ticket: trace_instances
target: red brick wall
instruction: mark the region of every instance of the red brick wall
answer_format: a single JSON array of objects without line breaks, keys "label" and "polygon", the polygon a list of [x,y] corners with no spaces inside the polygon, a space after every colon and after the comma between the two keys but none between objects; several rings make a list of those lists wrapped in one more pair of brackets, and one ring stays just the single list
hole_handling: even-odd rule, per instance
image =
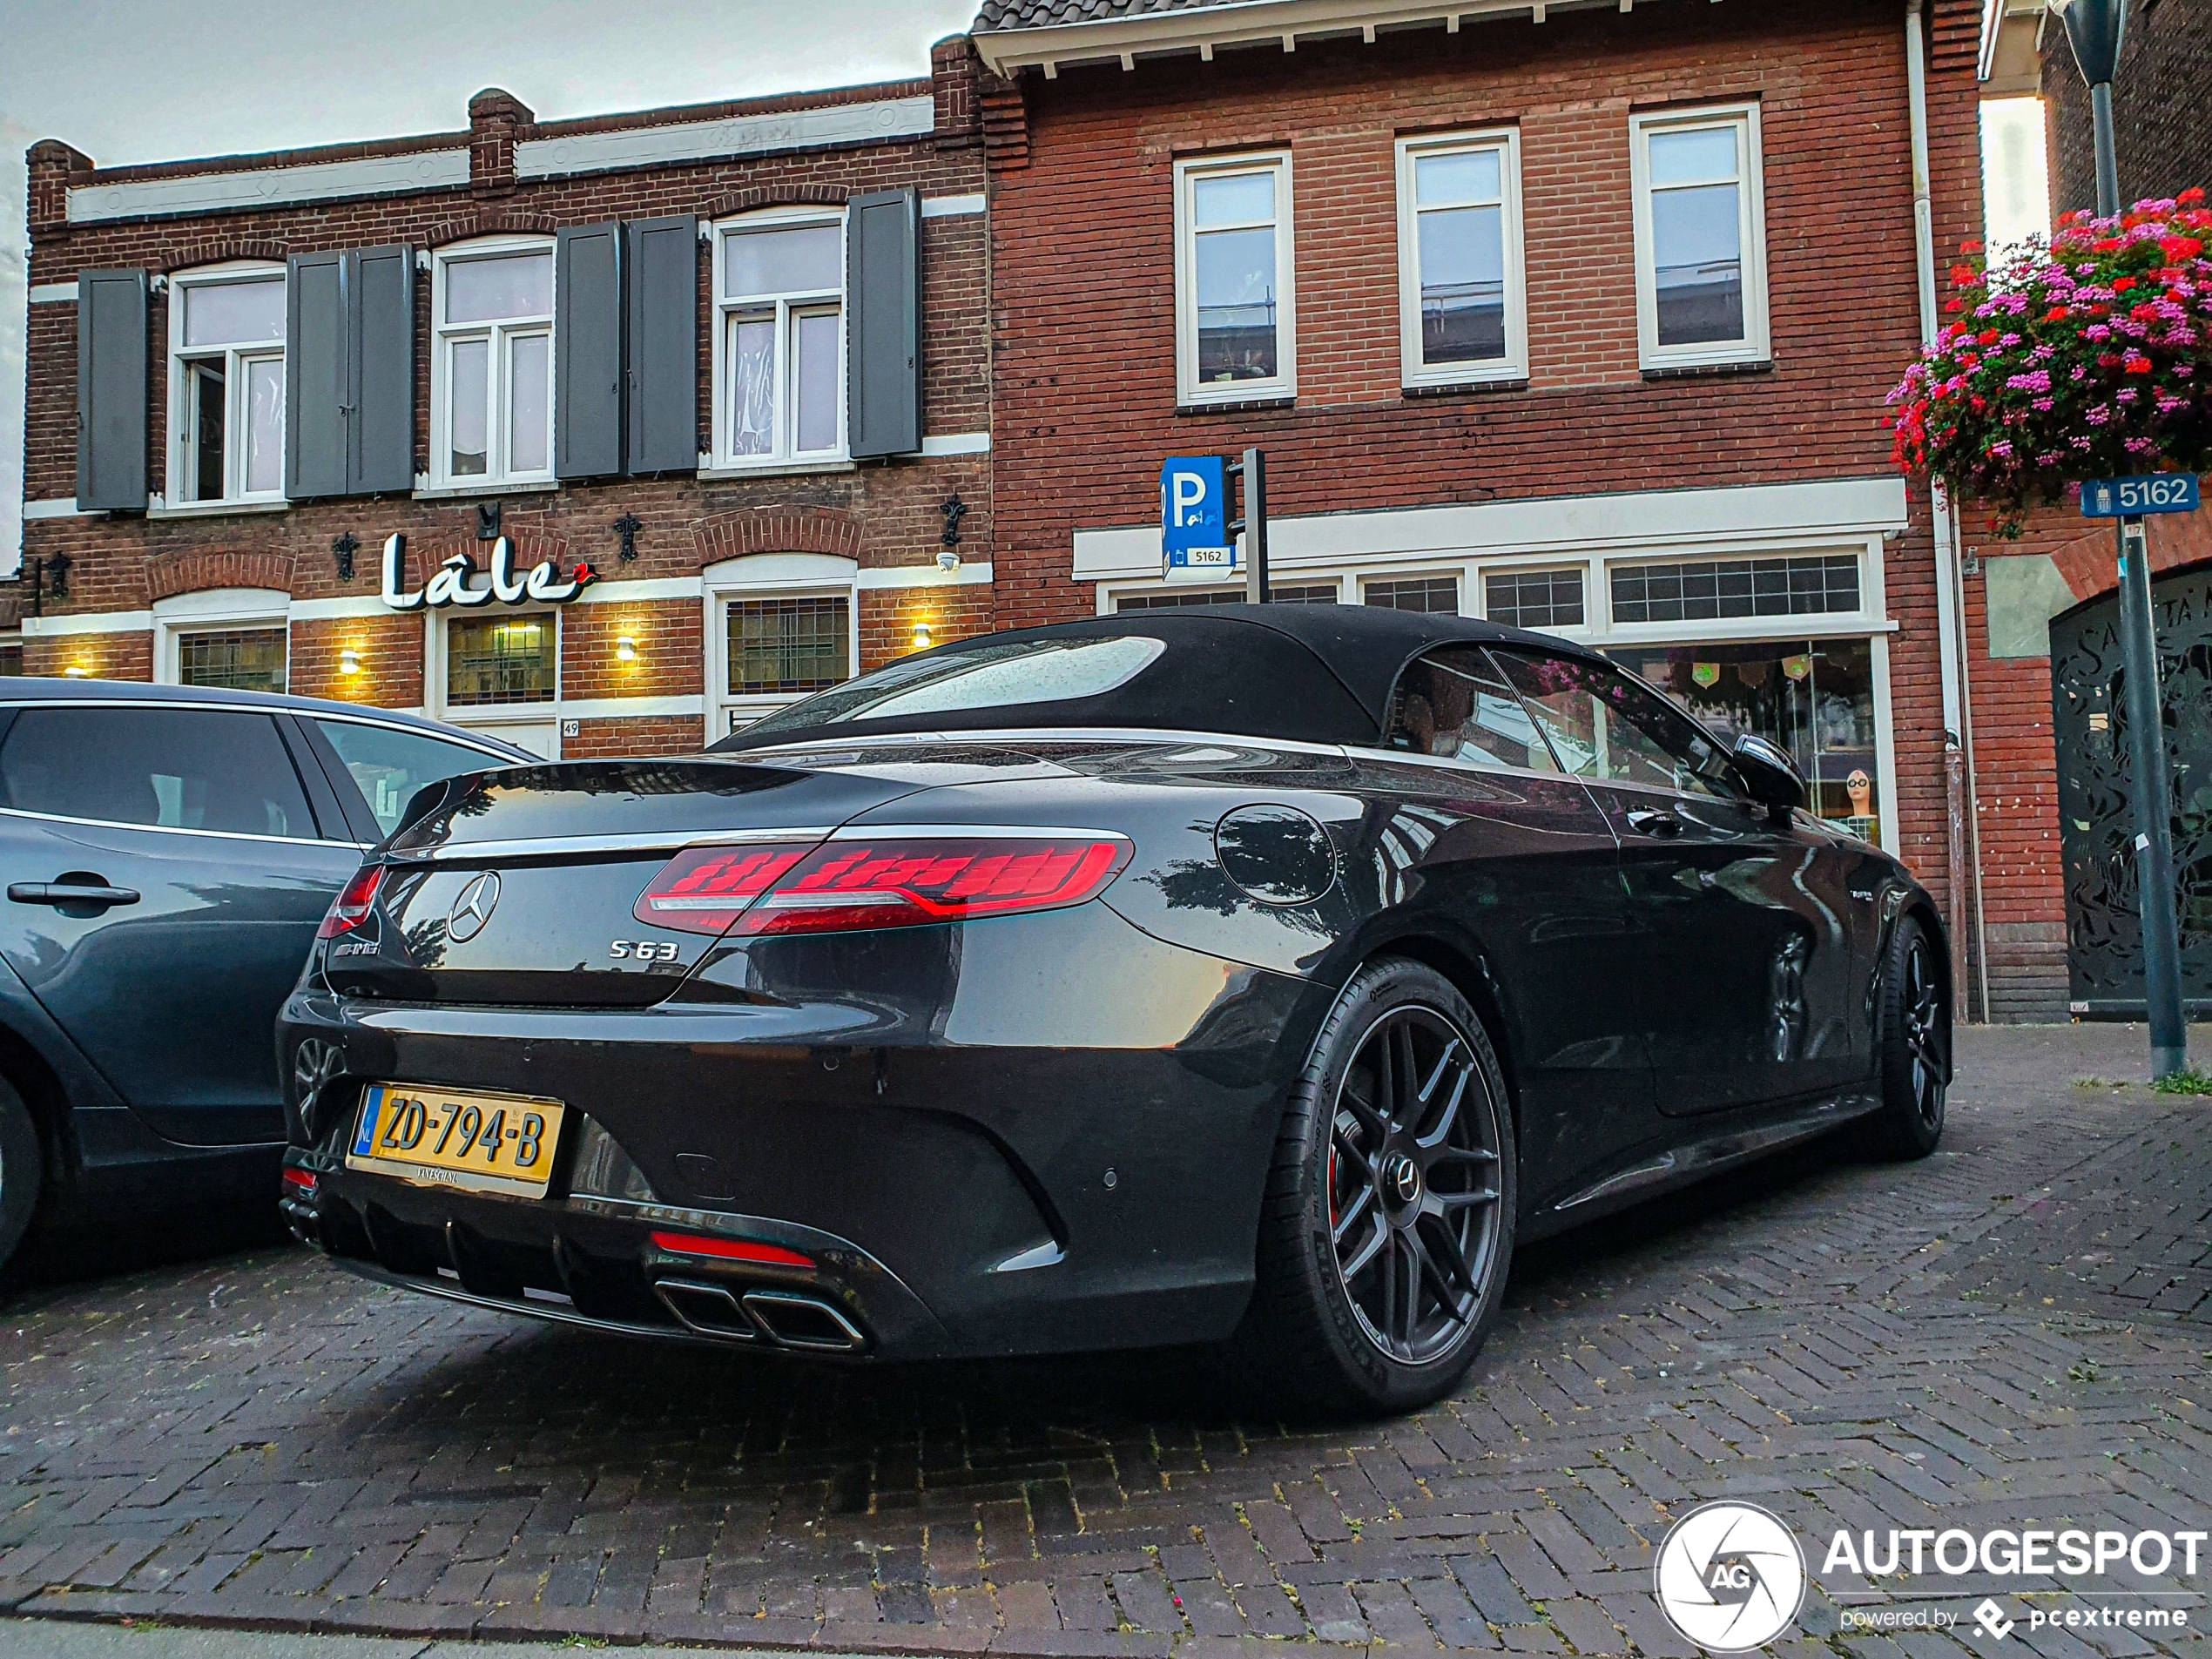
[{"label": "red brick wall", "polygon": [[[64,145],[43,144],[32,153],[32,283],[64,282],[88,267],[142,267],[161,273],[208,262],[401,241],[428,249],[497,229],[549,234],[562,226],[689,212],[707,219],[793,200],[838,204],[857,192],[914,185],[927,198],[984,192],[972,54],[958,42],[937,50],[933,79],[589,121],[539,124],[507,94],[482,94],[472,103],[470,133],[265,156],[98,171]],[[949,496],[965,502],[961,552],[974,562],[991,558],[992,457],[984,454],[864,463],[846,469],[718,482],[684,477],[594,482],[498,496],[519,562],[588,559],[604,577],[603,600],[631,580],[693,576],[704,563],[747,552],[833,551],[867,567],[934,564]],[[158,597],[222,585],[273,587],[300,599],[374,597],[382,540],[395,530],[410,538],[409,580],[419,583],[449,550],[475,550],[475,501],[385,498],[308,502],[285,511],[164,520],[132,516],[31,519],[25,526],[25,557],[70,556],[70,598],[46,601],[47,616],[144,609]],[[939,108],[934,132],[887,142],[543,181],[515,179],[512,146],[519,140],[930,93]],[[470,186],[381,199],[312,203],[140,222],[69,225],[64,187],[454,146],[471,148]],[[988,219],[981,213],[927,218],[923,223],[924,431],[933,436],[989,431]],[[699,603],[691,599],[575,605],[563,625],[565,697],[698,696],[703,689]],[[421,620],[374,617],[295,624],[291,680],[299,691],[414,706],[423,698]],[[76,307],[44,302],[30,309],[26,498],[70,497],[75,490]],[[100,671],[151,677],[150,638],[83,635],[38,645],[26,664],[95,661]],[[164,492],[167,300],[155,297],[149,322],[151,489]],[[698,743],[698,720],[587,722],[586,747]],[[427,472],[430,415],[430,283],[417,278],[415,468]],[[700,423],[708,430],[711,390],[711,273],[701,248]],[[639,521],[634,563],[621,562],[613,523],[628,512]],[[613,641],[634,624],[644,630],[635,668],[616,662]],[[331,543],[348,533],[359,543],[351,580],[339,578]],[[960,613],[988,621],[988,587],[963,589]],[[349,644],[362,652],[363,671],[341,675],[336,652]]]},{"label": "red brick wall", "polygon": [[[1071,528],[1152,521],[1163,455],[1267,448],[1271,509],[1279,516],[1514,497],[1881,475],[1891,470],[1882,401],[1919,342],[1903,7],[1885,0],[1797,0],[1756,8],[1683,4],[1555,13],[1540,27],[1519,17],[1351,41],[1105,68],[986,89],[994,160],[995,603],[1002,627],[1091,613],[1095,594],[1071,577]],[[1762,112],[1773,366],[1756,372],[1647,380],[1637,361],[1628,125],[1632,111],[1754,98]],[[1527,388],[1409,398],[1400,389],[1393,145],[1400,135],[1508,125],[1521,129],[1531,366]],[[1175,388],[1172,166],[1177,156],[1263,146],[1291,150],[1294,174],[1298,389],[1295,408],[1178,414]],[[1914,488],[1910,527],[1885,550],[1903,853],[1942,899],[1947,871],[1932,542],[1925,487]],[[1979,231],[1980,208],[1973,44],[1979,10],[1967,0],[1932,0],[1930,98],[1938,253]]]}]

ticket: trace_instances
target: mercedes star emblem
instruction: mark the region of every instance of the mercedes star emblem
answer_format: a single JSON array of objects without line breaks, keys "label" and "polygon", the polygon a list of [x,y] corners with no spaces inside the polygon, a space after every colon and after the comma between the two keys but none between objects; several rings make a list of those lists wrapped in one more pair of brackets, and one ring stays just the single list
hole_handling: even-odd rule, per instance
[{"label": "mercedes star emblem", "polygon": [[482,872],[468,883],[457,897],[447,918],[447,936],[453,942],[464,943],[479,934],[488,923],[499,898],[501,887],[500,876],[495,872]]}]

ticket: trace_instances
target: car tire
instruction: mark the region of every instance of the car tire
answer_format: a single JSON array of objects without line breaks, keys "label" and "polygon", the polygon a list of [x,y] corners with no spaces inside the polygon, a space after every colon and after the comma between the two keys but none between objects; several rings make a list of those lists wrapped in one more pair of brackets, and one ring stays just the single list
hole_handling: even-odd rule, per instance
[{"label": "car tire", "polygon": [[1467,1372],[1501,1305],[1514,1235],[1515,1145],[1504,1077],[1483,1026],[1464,997],[1432,968],[1388,957],[1362,967],[1336,1001],[1292,1091],[1275,1146],[1258,1241],[1256,1291],[1237,1342],[1268,1394],[1290,1407],[1364,1415],[1415,1409],[1447,1395]]},{"label": "car tire", "polygon": [[44,1152],[37,1128],[17,1091],[3,1078],[0,1078],[0,1266],[10,1258],[35,1217],[44,1183]]},{"label": "car tire", "polygon": [[1943,1130],[1951,1063],[1952,1025],[1948,995],[1935,938],[1921,921],[1908,915],[1897,921],[1887,947],[1881,981],[1879,1080],[1882,1104],[1870,1121],[1871,1144],[1878,1156],[1895,1160],[1925,1158],[1937,1146]]}]

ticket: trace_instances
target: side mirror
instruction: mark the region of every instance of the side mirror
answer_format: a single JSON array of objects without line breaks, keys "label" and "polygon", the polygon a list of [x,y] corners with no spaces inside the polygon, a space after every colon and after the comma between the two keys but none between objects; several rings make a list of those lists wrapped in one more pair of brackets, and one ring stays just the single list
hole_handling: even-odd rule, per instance
[{"label": "side mirror", "polygon": [[1753,733],[1739,735],[1732,756],[1736,768],[1751,798],[1779,816],[1805,805],[1807,795],[1805,783],[1789,755],[1777,745]]}]

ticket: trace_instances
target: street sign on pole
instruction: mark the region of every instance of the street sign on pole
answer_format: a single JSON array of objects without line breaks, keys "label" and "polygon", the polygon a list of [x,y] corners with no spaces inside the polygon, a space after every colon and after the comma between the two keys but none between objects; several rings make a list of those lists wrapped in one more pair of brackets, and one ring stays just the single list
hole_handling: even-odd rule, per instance
[{"label": "street sign on pole", "polygon": [[1163,579],[1169,582],[1220,582],[1232,576],[1238,566],[1227,523],[1227,468],[1220,455],[1171,456],[1162,464],[1161,477]]},{"label": "street sign on pole", "polygon": [[2200,480],[2194,474],[2171,473],[2086,482],[2080,491],[2083,516],[2093,518],[2119,518],[2153,514],[2195,512],[2201,505]]}]

